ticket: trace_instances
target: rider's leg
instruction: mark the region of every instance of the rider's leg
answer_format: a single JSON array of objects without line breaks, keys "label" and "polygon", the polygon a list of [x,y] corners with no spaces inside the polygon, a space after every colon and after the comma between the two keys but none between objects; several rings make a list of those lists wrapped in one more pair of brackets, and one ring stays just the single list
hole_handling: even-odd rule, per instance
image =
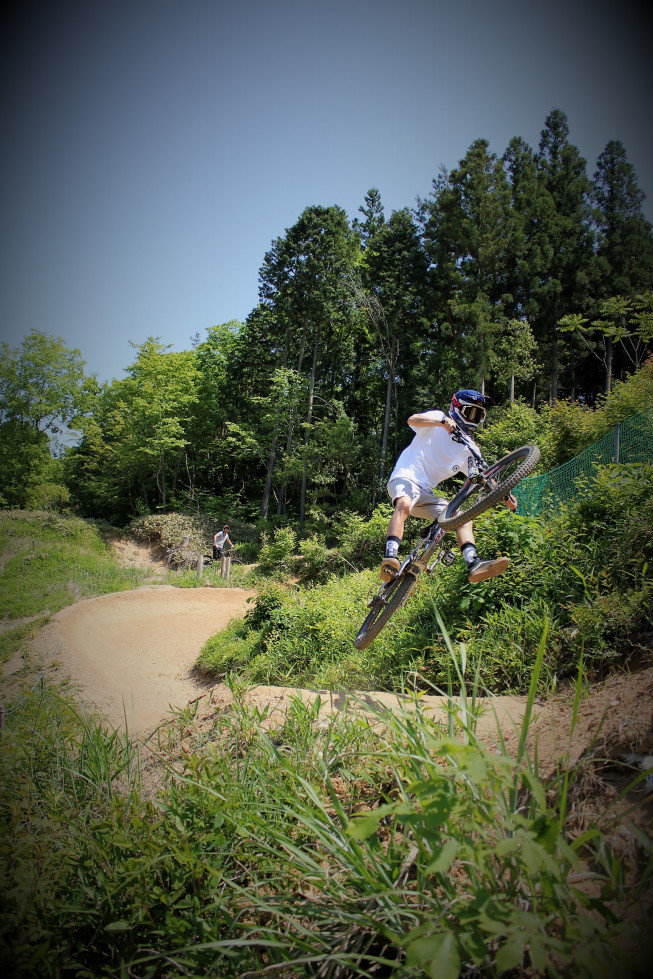
[{"label": "rider's leg", "polygon": [[413,502],[408,496],[402,495],[395,500],[393,512],[388,525],[386,536],[387,539],[394,538],[399,542],[402,540],[404,532],[405,522],[411,511]]},{"label": "rider's leg", "polygon": [[495,577],[505,571],[510,562],[508,557],[501,557],[488,562],[483,560],[477,555],[472,521],[457,528],[457,538],[460,549],[467,565],[469,582],[475,583]]},{"label": "rider's leg", "polygon": [[395,499],[393,512],[387,528],[386,538],[385,555],[381,565],[380,576],[382,580],[387,581],[391,579],[401,565],[398,559],[399,546],[403,537],[406,520],[410,513],[413,505],[412,499],[404,494]]}]

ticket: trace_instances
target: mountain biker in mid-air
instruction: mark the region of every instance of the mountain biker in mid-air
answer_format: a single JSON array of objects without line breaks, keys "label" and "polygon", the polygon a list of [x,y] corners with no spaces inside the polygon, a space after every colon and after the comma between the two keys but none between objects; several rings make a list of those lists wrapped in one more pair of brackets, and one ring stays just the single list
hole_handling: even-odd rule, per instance
[{"label": "mountain biker in mid-air", "polygon": [[[433,493],[433,488],[446,479],[459,474],[467,477],[467,466],[470,453],[467,447],[451,438],[451,434],[458,428],[470,438],[486,417],[486,408],[493,404],[492,399],[475,390],[466,389],[455,392],[448,415],[438,409],[412,415],[407,423],[415,433],[413,440],[400,455],[387,483],[387,490],[395,508],[388,525],[385,554],[380,570],[381,581],[390,581],[400,568],[398,554],[406,520],[409,514],[425,519],[435,520],[447,506],[447,501]],[[493,560],[483,560],[477,554],[471,520],[457,529],[458,544],[467,565],[468,581],[475,583],[494,577],[505,571],[510,562],[508,557],[500,557]],[[512,493],[502,501],[512,510],[517,510],[517,501]]]}]

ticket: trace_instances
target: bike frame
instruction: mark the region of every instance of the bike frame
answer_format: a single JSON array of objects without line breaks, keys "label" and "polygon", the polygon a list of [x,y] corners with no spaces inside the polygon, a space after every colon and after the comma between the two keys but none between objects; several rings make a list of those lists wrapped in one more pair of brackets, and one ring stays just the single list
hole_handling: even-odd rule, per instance
[{"label": "bike frame", "polygon": [[425,571],[431,571],[439,561],[431,562],[431,559],[438,545],[444,537],[446,532],[440,526],[432,526],[429,530],[427,537],[422,539],[404,561],[397,572],[397,578],[405,572],[413,574],[416,576]]}]

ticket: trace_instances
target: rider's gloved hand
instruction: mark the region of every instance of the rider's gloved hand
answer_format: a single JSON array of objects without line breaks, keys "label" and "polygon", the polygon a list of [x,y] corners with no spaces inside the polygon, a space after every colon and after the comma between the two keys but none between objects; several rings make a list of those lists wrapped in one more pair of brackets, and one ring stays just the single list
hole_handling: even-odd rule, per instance
[{"label": "rider's gloved hand", "polygon": [[508,507],[511,511],[515,512],[517,510],[518,504],[517,500],[513,493],[509,493],[502,501],[503,504]]}]

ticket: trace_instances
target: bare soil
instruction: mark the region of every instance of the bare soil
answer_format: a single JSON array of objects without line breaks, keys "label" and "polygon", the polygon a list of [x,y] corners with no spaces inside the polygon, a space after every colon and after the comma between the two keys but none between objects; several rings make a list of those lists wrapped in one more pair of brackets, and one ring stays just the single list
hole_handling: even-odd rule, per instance
[{"label": "bare soil", "polygon": [[206,683],[195,674],[193,668],[200,650],[208,638],[225,627],[233,616],[243,616],[247,608],[247,598],[255,593],[236,588],[203,588],[179,589],[163,584],[77,602],[56,614],[34,640],[33,649],[50,669],[71,680],[79,687],[83,700],[94,707],[115,729],[126,727],[131,734],[143,736],[169,718],[170,708],[184,707],[206,689]]},{"label": "bare soil", "polygon": [[[254,593],[238,588],[208,587],[185,589],[158,585],[77,602],[56,614],[31,645],[37,662],[62,679],[68,679],[78,687],[80,700],[99,712],[110,725],[146,741],[155,729],[171,719],[171,710],[197,705],[193,722],[197,730],[211,725],[217,712],[229,710],[233,699],[228,686],[205,681],[193,667],[203,643],[235,617],[243,616]],[[537,753],[541,773],[550,773],[558,766],[578,766],[571,800],[579,832],[608,810],[618,817],[613,827],[625,855],[638,849],[631,822],[653,836],[653,669],[650,665],[635,672],[616,675],[586,690],[573,725],[573,689],[536,703],[527,747],[531,758]],[[379,702],[391,708],[399,702],[395,695],[380,692],[334,693],[257,685],[245,694],[246,702],[268,711],[268,724],[282,723],[290,702],[297,695],[312,703],[319,694],[324,714],[340,709],[354,696],[363,711],[366,703]],[[489,744],[496,746],[500,731],[511,753],[517,752],[520,726],[526,706],[526,698],[502,696],[485,702],[477,733]],[[123,563],[164,569],[151,552],[126,540],[114,543],[116,554]],[[421,703],[438,719],[446,719],[442,698],[424,695]],[[25,676],[25,663],[16,661],[6,666],[2,683]],[[637,788],[620,799],[620,794],[637,774],[650,769]]]}]

